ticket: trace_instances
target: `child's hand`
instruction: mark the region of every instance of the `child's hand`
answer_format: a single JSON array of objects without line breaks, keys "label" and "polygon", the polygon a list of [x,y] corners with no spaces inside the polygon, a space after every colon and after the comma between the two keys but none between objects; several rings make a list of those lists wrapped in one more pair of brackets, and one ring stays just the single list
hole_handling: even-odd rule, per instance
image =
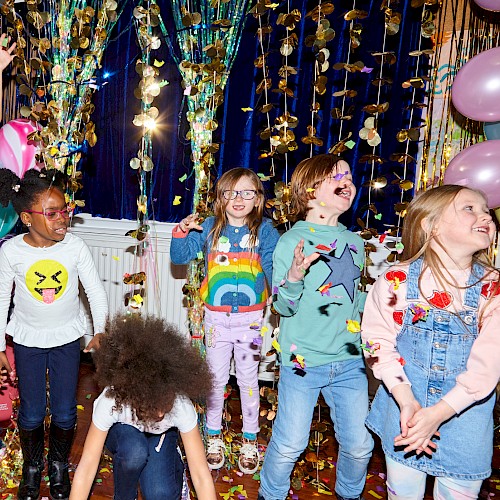
[{"label": "child's hand", "polygon": [[291,267],[288,272],[288,280],[291,282],[295,282],[303,280],[305,274],[308,268],[319,258],[320,254],[315,252],[310,255],[306,257],[303,252],[304,246],[304,241],[302,238],[297,245],[294,251],[294,256]]},{"label": "child's hand", "polygon": [[[455,414],[454,410],[444,401],[441,401],[435,405],[427,408],[422,408],[416,412],[412,418],[407,423],[408,431],[406,436],[401,435],[396,437],[394,441],[395,446],[406,446],[404,449],[405,452],[416,451],[428,451],[432,438],[439,435],[437,430],[441,424]],[[432,448],[437,448],[434,444]]]},{"label": "child's hand", "polygon": [[[407,437],[409,428],[408,423],[414,417],[417,412],[421,410],[421,407],[417,400],[413,400],[412,402],[409,402],[401,406],[400,411],[400,418],[401,434],[395,439],[402,439]],[[417,448],[417,456],[424,452],[429,455],[436,451],[437,447],[436,443],[430,441],[426,447],[421,447]],[[439,436],[439,431],[435,435]]]},{"label": "child's hand", "polygon": [[189,215],[180,222],[179,225],[180,230],[185,233],[190,231],[191,229],[195,229],[200,231],[204,230],[203,229],[199,223],[198,224],[199,215],[198,213],[194,213]]},{"label": "child's hand", "polygon": [[408,426],[407,424],[421,408],[421,406],[416,399],[406,402],[400,406],[400,417],[401,437],[406,438],[408,434]]},{"label": "child's hand", "polygon": [[13,43],[9,48],[10,38],[5,34],[0,35],[0,72],[4,70],[12,61],[15,55],[13,53],[16,47],[16,43]]},{"label": "child's hand", "polygon": [[99,349],[102,338],[103,333],[96,333],[87,345],[84,350],[85,354],[86,353],[90,352],[93,348],[95,350]]},{"label": "child's hand", "polygon": [[0,366],[1,378],[3,382],[10,378],[13,382],[15,379],[15,373],[12,368],[9,362],[5,352],[0,352]]}]

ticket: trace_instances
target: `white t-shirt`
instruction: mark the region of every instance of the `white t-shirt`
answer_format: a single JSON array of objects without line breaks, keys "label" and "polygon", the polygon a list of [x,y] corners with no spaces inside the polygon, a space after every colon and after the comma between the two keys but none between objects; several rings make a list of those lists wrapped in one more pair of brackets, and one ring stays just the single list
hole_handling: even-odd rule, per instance
[{"label": "white t-shirt", "polygon": [[[83,240],[73,234],[67,233],[62,241],[47,248],[33,247],[24,241],[24,234],[7,240],[0,248],[0,333],[0,352],[5,350],[4,331],[12,336],[15,342],[24,346],[46,348],[64,345],[81,337],[86,331],[86,321],[84,311],[80,309],[79,292],[79,281],[82,285],[89,300],[95,333],[103,333],[108,312],[107,296],[99,276],[89,249]],[[13,286],[15,284],[14,307],[8,326],[7,321]]]},{"label": "white t-shirt", "polygon": [[137,420],[131,407],[127,405],[123,405],[121,411],[114,409],[116,403],[114,398],[106,396],[107,386],[95,401],[92,418],[94,425],[99,429],[103,431],[107,431],[116,423],[120,423],[130,425],[136,428],[142,432],[148,432],[154,434],[161,434],[173,427],[177,427],[181,433],[186,433],[194,429],[197,425],[197,415],[192,403],[187,397],[181,396],[177,396],[172,409],[161,421],[148,423]]}]

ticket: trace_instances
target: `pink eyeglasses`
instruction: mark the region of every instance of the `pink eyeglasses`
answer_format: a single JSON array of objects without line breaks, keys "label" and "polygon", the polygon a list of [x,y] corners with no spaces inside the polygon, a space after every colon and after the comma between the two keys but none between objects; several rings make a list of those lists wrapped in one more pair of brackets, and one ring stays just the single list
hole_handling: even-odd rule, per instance
[{"label": "pink eyeglasses", "polygon": [[27,210],[23,210],[24,212],[44,215],[48,221],[53,221],[57,220],[61,217],[65,219],[69,219],[74,211],[67,207],[61,210],[49,210],[45,209],[42,211]]}]

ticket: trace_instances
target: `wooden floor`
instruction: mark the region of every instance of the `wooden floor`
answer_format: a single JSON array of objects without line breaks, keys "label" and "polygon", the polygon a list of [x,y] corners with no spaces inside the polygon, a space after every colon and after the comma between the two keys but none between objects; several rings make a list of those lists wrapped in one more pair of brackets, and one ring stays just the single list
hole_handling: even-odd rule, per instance
[{"label": "wooden floor", "polygon": [[[299,500],[334,497],[335,469],[337,448],[330,423],[327,418],[327,411],[322,411],[323,416],[316,424],[320,439],[319,453],[317,455],[313,444],[304,454],[303,459],[297,465],[294,471],[290,499]],[[93,402],[98,394],[97,388],[93,381],[93,366],[88,362],[81,362],[78,392],[78,426],[71,456],[72,471],[77,466],[82,450],[85,437],[91,418]],[[216,489],[221,499],[256,499],[259,485],[259,475],[246,476],[230,463],[236,455],[229,456],[228,467],[213,473]],[[387,498],[385,482],[385,469],[381,449],[377,443],[370,465],[364,496],[366,500],[383,499]],[[112,462],[108,456],[104,455],[95,483],[92,494],[92,499],[109,499],[113,497]],[[228,438],[234,435],[236,441],[241,425],[239,400],[235,388],[228,400],[228,416],[230,420]],[[500,497],[500,471],[496,468],[491,479],[484,482],[481,498],[489,498]],[[262,420],[261,441],[264,452],[266,441],[265,437],[269,430],[270,422],[263,416]],[[0,494],[1,499],[15,498],[16,489],[4,489]],[[500,453],[499,446],[495,446],[494,466],[500,467]],[[48,485],[44,479],[41,493],[42,499],[49,496]],[[430,484],[425,499],[432,498]],[[266,408],[267,402],[263,401],[262,408]]]}]

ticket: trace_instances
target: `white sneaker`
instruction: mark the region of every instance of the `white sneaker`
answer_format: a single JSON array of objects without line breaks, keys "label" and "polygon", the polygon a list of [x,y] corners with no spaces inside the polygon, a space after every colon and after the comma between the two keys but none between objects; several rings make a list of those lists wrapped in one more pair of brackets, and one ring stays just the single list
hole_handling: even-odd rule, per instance
[{"label": "white sneaker", "polygon": [[258,444],[257,440],[249,440],[243,437],[242,445],[239,452],[239,457],[238,464],[240,471],[246,474],[251,474],[255,473],[258,469],[260,461],[260,455],[258,449]]},{"label": "white sneaker", "polygon": [[225,459],[225,455],[226,449],[223,441],[219,434],[207,436],[207,440],[206,445],[207,445],[206,456],[209,468],[213,470],[220,469],[224,465]]}]

